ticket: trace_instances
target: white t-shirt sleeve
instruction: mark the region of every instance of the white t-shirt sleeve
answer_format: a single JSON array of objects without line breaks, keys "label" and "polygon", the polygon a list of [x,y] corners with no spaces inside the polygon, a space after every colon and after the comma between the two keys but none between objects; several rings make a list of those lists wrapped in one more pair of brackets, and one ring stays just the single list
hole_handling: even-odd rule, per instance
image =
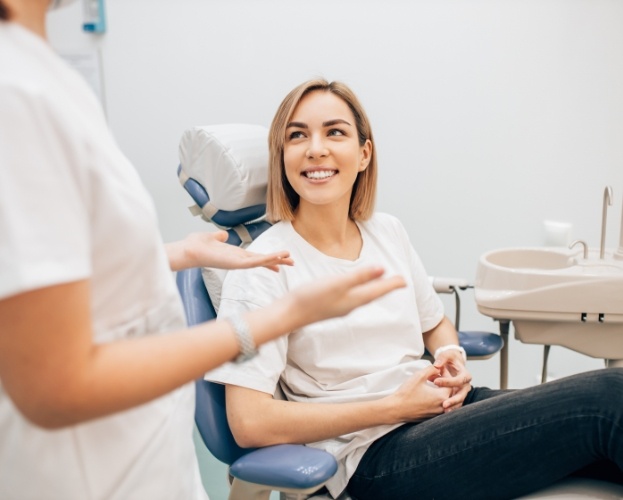
[{"label": "white t-shirt sleeve", "polygon": [[84,166],[80,158],[83,153],[70,140],[69,123],[64,123],[62,110],[56,110],[41,88],[12,88],[6,84],[0,91],[0,181],[0,268],[4,269],[0,283],[0,299],[26,291],[88,277],[91,270],[89,239],[89,214],[84,201]]},{"label": "white t-shirt sleeve", "polygon": [[[288,339],[287,335],[260,346],[257,356],[243,363],[228,363],[205,374],[205,380],[244,387],[273,395],[276,390],[279,380],[287,361]],[[227,275],[223,287],[218,318],[222,319],[244,314],[246,312],[266,306],[285,292],[278,276],[271,271],[261,268],[248,270],[230,271]]]},{"label": "white t-shirt sleeve", "polygon": [[391,217],[395,222],[395,228],[398,237],[406,250],[409,267],[411,270],[414,286],[414,290],[416,301],[422,332],[427,332],[439,324],[443,318],[444,314],[443,304],[431,284],[423,264],[419,256],[415,250],[404,227],[398,219]]},{"label": "white t-shirt sleeve", "polygon": [[411,256],[411,266],[414,271],[414,276],[416,299],[422,332],[428,332],[440,323],[444,316],[444,310],[442,302],[432,286],[425,271],[421,260],[415,251],[411,246],[410,250]]}]

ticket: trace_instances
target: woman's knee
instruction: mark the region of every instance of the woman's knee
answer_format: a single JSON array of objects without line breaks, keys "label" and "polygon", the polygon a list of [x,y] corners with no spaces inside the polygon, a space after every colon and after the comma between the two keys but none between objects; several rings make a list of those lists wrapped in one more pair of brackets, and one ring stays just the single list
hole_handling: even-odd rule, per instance
[{"label": "woman's knee", "polygon": [[591,372],[593,382],[596,384],[596,388],[612,395],[616,395],[623,394],[623,368],[618,367],[614,368],[607,368]]},{"label": "woman's knee", "polygon": [[612,403],[614,407],[623,409],[623,405],[620,398],[623,393],[623,368],[607,368],[585,373],[573,378],[573,382],[579,382],[575,389],[578,395],[582,395],[588,398],[593,398],[597,403],[605,404]]}]

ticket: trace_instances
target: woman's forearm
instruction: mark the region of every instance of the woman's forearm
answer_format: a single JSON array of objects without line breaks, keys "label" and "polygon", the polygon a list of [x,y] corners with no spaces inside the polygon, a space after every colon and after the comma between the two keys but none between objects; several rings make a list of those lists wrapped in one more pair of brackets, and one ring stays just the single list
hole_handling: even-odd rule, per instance
[{"label": "woman's forearm", "polygon": [[238,444],[243,447],[260,447],[283,443],[298,444],[305,444],[333,438],[368,428],[398,422],[392,420],[392,410],[390,402],[385,398],[372,401],[334,404],[328,403],[304,403],[276,400],[269,395],[250,389],[228,385],[226,390],[227,400],[228,420],[234,436]]},{"label": "woman's forearm", "polygon": [[432,329],[423,334],[424,343],[428,351],[432,354],[440,347],[451,344],[458,344],[459,342],[457,333],[452,323],[445,315],[440,323]]},{"label": "woman's forearm", "polygon": [[435,387],[430,381],[440,373],[433,365],[428,367],[417,371],[400,386],[394,393],[374,400],[348,403],[305,403],[276,400],[269,394],[238,386],[228,385],[226,391],[228,420],[234,436],[239,445],[245,447],[256,447],[287,443],[305,444],[334,438],[372,427],[422,421],[443,413],[443,403],[451,393],[448,389]]}]

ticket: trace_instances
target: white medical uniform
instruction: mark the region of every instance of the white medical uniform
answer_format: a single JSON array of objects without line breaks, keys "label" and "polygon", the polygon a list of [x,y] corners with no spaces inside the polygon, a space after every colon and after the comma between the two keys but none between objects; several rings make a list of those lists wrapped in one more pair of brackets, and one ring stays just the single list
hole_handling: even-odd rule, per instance
[{"label": "white medical uniform", "polygon": [[[219,317],[227,317],[240,314],[244,311],[265,306],[291,289],[301,286],[318,277],[339,275],[366,265],[380,265],[386,269],[386,276],[399,275],[405,278],[408,285],[356,310],[345,317],[324,321],[304,328],[262,346],[258,356],[243,364],[227,364],[206,374],[206,379],[274,394],[279,383],[287,400],[301,402],[338,403],[374,400],[393,393],[410,375],[430,364],[421,359],[424,352],[422,333],[435,327],[443,319],[443,305],[430,284],[428,277],[401,224],[395,217],[385,214],[375,214],[371,220],[358,224],[363,240],[360,256],[355,262],[327,256],[312,246],[295,231],[290,222],[279,222],[264,233],[248,248],[253,251],[263,253],[285,248],[289,250],[295,263],[293,267],[284,266],[276,273],[261,269],[228,272],[222,290]],[[371,443],[397,426],[385,425],[356,432],[337,438],[309,444],[332,453],[338,461],[338,472],[326,485],[335,498],[342,492],[364,453]]]},{"label": "white medical uniform", "polygon": [[[159,234],[154,207],[137,174],[115,144],[97,100],[83,80],[59,59],[42,39],[14,23],[0,22],[0,300],[34,289],[84,279],[91,281],[91,307],[94,341],[99,343],[149,334],[161,334],[184,327],[183,313]],[[192,439],[195,386],[189,384],[172,393],[134,409],[51,432],[32,425],[18,411],[0,384],[0,499],[120,499],[206,499],[201,483]],[[47,335],[45,318],[38,318],[42,335]]]}]

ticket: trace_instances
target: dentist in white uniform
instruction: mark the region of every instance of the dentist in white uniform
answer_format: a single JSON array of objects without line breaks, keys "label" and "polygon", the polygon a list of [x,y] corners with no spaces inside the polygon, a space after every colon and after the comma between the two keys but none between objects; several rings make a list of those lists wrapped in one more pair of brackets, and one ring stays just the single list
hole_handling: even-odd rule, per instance
[{"label": "dentist in white uniform", "polygon": [[239,355],[249,336],[256,346],[309,323],[340,315],[403,284],[400,278],[378,279],[383,270],[372,268],[293,292],[266,308],[244,315],[241,327],[222,320],[187,329],[171,271],[196,266],[235,268],[262,266],[277,272],[280,264],[293,265],[287,251],[260,256],[223,244],[224,233],[194,234],[179,242],[163,246],[152,202],[136,173],[109,133],[102,111],[87,85],[51,49],[45,40],[45,19],[47,8],[70,2],[43,0],[0,0],[0,499],[24,499],[182,499],[205,499],[192,440],[195,380],[205,372]]}]

